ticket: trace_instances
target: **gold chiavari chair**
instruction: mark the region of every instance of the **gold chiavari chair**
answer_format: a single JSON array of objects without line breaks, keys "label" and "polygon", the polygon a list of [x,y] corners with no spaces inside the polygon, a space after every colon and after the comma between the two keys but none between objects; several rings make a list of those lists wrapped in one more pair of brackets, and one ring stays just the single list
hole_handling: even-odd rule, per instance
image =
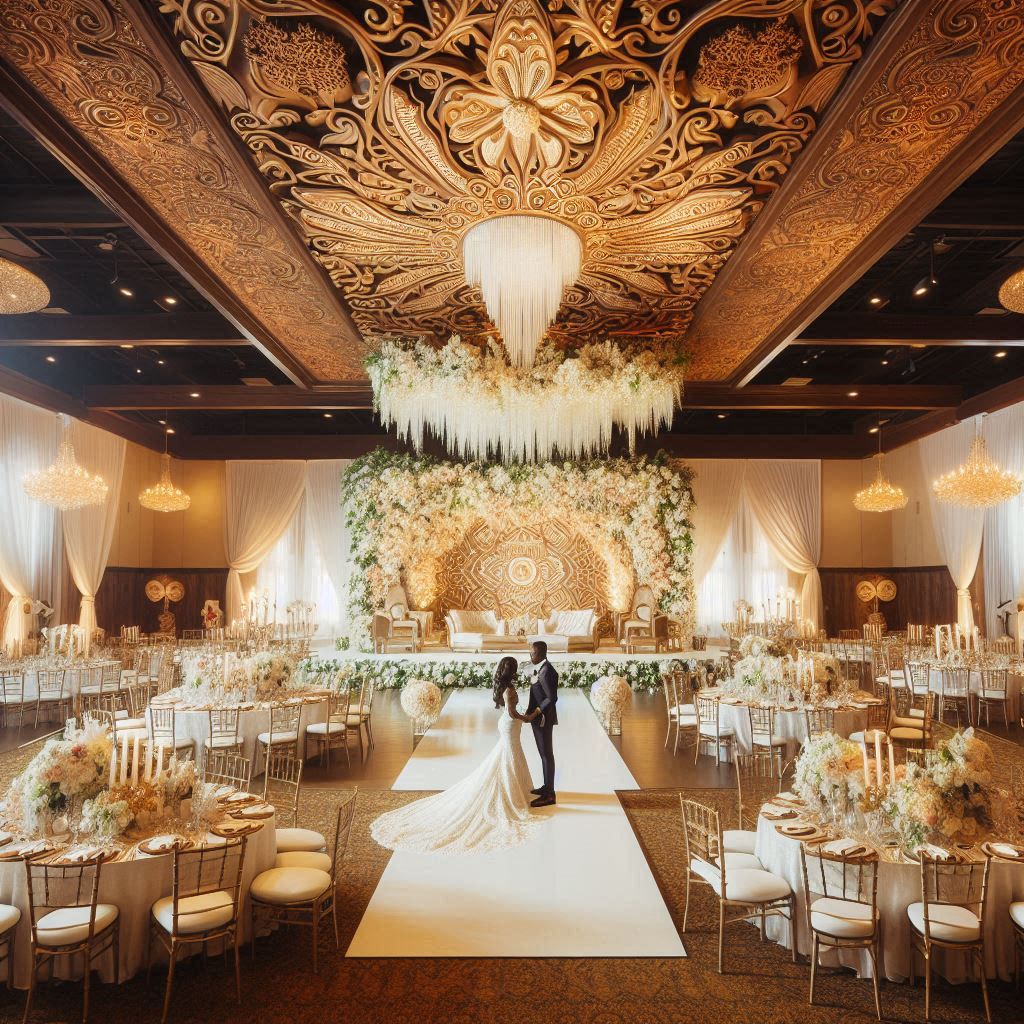
[{"label": "gold chiavari chair", "polygon": [[688,730],[696,730],[697,718],[694,704],[684,703],[682,689],[688,686],[682,673],[662,673],[662,682],[666,705],[667,732],[664,746],[667,747],[673,727],[675,731],[675,738],[673,748],[673,755],[677,753],[681,732],[684,728]]},{"label": "gold chiavari chair", "polygon": [[149,709],[149,741],[154,749],[161,747],[173,752],[180,758],[183,753],[186,758],[195,758],[195,747],[194,740],[186,737],[178,737],[176,730],[176,717],[175,708],[151,705]]},{"label": "gold chiavari chair", "polygon": [[1010,702],[1009,693],[1008,668],[982,668],[980,672],[980,685],[977,694],[977,716],[979,725],[984,710],[986,726],[990,727],[990,710],[993,705],[1001,707],[1004,719],[1004,725],[1008,730],[1008,706]]},{"label": "gold chiavari chair", "polygon": [[223,786],[229,786],[241,792],[250,792],[252,765],[251,759],[234,750],[207,750],[202,770],[202,778],[205,783]]},{"label": "gold chiavari chair", "polygon": [[255,939],[260,926],[272,922],[286,926],[310,927],[312,935],[313,974],[318,974],[319,933],[321,924],[330,914],[333,924],[336,949],[340,947],[336,911],[336,889],[339,866],[346,853],[354,814],[357,793],[353,791],[350,797],[338,807],[332,856],[326,853],[296,852],[279,853],[274,867],[257,875],[250,887],[252,954],[255,957]]},{"label": "gold chiavari chair", "polygon": [[872,744],[876,733],[884,736],[888,734],[891,714],[890,710],[891,702],[888,690],[881,702],[876,704],[869,704],[865,711],[865,729],[850,733],[849,740],[859,743],[865,741]]},{"label": "gold chiavari chair", "polygon": [[806,739],[810,739],[824,734],[834,732],[834,710],[827,708],[806,708],[804,712]]},{"label": "gold chiavari chair", "polygon": [[0,696],[3,706],[3,720],[5,726],[9,725],[12,712],[18,712],[18,727],[19,735],[23,725],[26,705],[25,696],[25,673],[20,670],[2,669],[0,673]]},{"label": "gold chiavari chair", "polygon": [[305,734],[307,742],[311,739],[316,743],[322,764],[330,767],[330,752],[333,746],[344,744],[348,766],[352,767],[349,748],[349,739],[351,732],[348,727],[348,722],[350,707],[351,691],[342,684],[339,689],[330,693],[326,699],[327,717],[325,721],[308,723]]},{"label": "gold chiavari chair", "polygon": [[55,712],[57,721],[64,721],[71,715],[72,697],[65,692],[66,674],[64,669],[40,669],[36,672],[37,692],[34,726],[38,726],[41,712],[45,710],[46,717]]},{"label": "gold chiavari chair", "polygon": [[698,724],[697,742],[695,746],[695,765],[698,761],[702,744],[714,744],[714,753],[716,766],[721,764],[721,748],[724,744],[730,754],[734,743],[735,737],[732,729],[720,727],[720,707],[718,698],[701,696],[697,693],[695,700],[697,710]]},{"label": "gold chiavari chair", "polygon": [[916,983],[915,958],[919,953],[924,961],[925,985],[925,1020],[930,1019],[932,958],[936,950],[943,949],[969,954],[976,961],[981,984],[986,1021],[991,1022],[986,976],[985,943],[985,919],[989,861],[961,861],[938,859],[922,848],[918,855],[920,859],[921,901],[912,904],[906,909],[910,925],[911,964],[910,969],[910,985]]},{"label": "gold chiavari chair", "polygon": [[7,987],[9,991],[13,988],[14,962],[16,931],[22,916],[21,910],[17,907],[9,904],[0,904],[0,963],[5,963],[7,970]]},{"label": "gold chiavari chair", "polygon": [[764,750],[772,755],[773,761],[777,760],[780,776],[785,756],[785,751],[788,740],[775,734],[775,709],[762,707],[748,707],[748,712],[751,735],[751,741],[752,749],[756,751]]},{"label": "gold chiavari chair", "polygon": [[241,754],[242,741],[238,734],[240,717],[240,712],[238,708],[221,708],[208,711],[208,734],[203,740],[204,757],[214,751],[229,751]]},{"label": "gold chiavari chair", "polygon": [[907,684],[910,698],[910,702],[908,710],[908,717],[917,717],[919,713],[920,702],[924,700],[928,694],[932,693],[930,682],[931,668],[927,662],[919,661],[907,661],[905,664]]},{"label": "gold chiavari chair", "polygon": [[31,972],[23,1020],[28,1022],[40,966],[62,957],[83,957],[83,1024],[88,1020],[92,963],[109,950],[112,956],[116,985],[119,980],[119,910],[116,905],[97,902],[103,857],[99,857],[74,864],[47,863],[25,860],[31,935]]},{"label": "gold chiavari chair", "polygon": [[363,749],[362,730],[365,726],[367,738],[367,746],[372,749],[373,745],[372,726],[372,705],[375,693],[376,685],[375,679],[364,676],[361,681],[358,702],[355,708],[350,707],[347,724],[350,729],[355,729],[358,735],[361,755]]},{"label": "gold chiavari chair", "polygon": [[781,777],[775,777],[775,757],[772,751],[762,749],[746,754],[736,753],[733,759],[737,790],[737,830],[723,830],[723,842],[725,851],[755,855],[758,819],[761,807],[780,790]]},{"label": "gold chiavari chair", "polygon": [[888,734],[894,745],[905,749],[911,747],[930,748],[932,744],[932,737],[935,695],[930,692],[924,697],[923,716],[910,715],[910,695],[905,691],[897,693],[897,697],[890,720]]},{"label": "gold chiavari chair", "polygon": [[264,800],[273,803],[278,813],[278,821],[290,821],[291,825],[276,828],[276,853],[293,852],[323,852],[326,848],[326,838],[320,833],[311,829],[297,827],[303,767],[303,762],[290,750],[277,749],[271,752],[264,777]]},{"label": "gold chiavari chair", "polygon": [[969,724],[973,722],[969,681],[970,671],[965,667],[943,667],[941,671],[938,716],[940,721],[944,721],[948,710],[952,710],[956,715],[957,727],[960,727],[962,709]]},{"label": "gold chiavari chair", "polygon": [[[715,809],[680,796],[684,828],[686,871],[683,933],[687,926],[691,881],[706,883],[718,897],[719,911],[718,972],[722,974],[724,954],[725,925],[760,917],[762,937],[767,916],[781,916],[789,921],[793,962],[797,959],[797,919],[794,893],[784,878],[764,870],[752,855],[725,852],[719,814]],[[730,911],[739,911],[736,917],[727,917]]]},{"label": "gold chiavari chair", "polygon": [[299,752],[299,735],[301,715],[303,705],[301,701],[291,701],[270,707],[268,715],[268,730],[257,735],[258,750],[268,757],[274,748],[287,748],[297,756]]},{"label": "gold chiavari chair", "polygon": [[877,905],[878,853],[864,847],[842,849],[842,842],[835,844],[800,845],[806,909],[806,922],[811,938],[809,1003],[813,1005],[819,951],[822,946],[835,949],[867,949],[872,962],[872,980],[877,1019],[882,1021],[879,987],[880,917]]},{"label": "gold chiavari chair", "polygon": [[177,955],[181,949],[191,944],[201,944],[205,950],[212,941],[221,940],[233,950],[236,994],[237,1002],[242,1003],[237,927],[239,915],[241,882],[247,839],[243,836],[224,839],[216,845],[204,844],[185,850],[176,847],[173,852],[172,894],[155,902],[152,907],[147,938],[147,982],[151,971],[153,938],[163,946],[169,957],[168,970],[161,1024],[166,1022],[170,1005]]}]

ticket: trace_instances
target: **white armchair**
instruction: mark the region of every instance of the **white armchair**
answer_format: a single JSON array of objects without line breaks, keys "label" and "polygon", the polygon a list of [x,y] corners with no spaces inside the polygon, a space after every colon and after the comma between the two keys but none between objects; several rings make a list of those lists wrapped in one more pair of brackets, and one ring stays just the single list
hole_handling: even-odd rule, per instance
[{"label": "white armchair", "polygon": [[450,609],[444,618],[448,631],[450,648],[454,651],[467,651],[478,653],[486,649],[494,649],[505,641],[503,624],[493,610]]},{"label": "white armchair", "polygon": [[546,619],[540,620],[537,638],[547,641],[550,650],[567,652],[582,651],[596,652],[599,643],[599,628],[598,617],[595,609],[575,609],[569,610],[552,611]]}]

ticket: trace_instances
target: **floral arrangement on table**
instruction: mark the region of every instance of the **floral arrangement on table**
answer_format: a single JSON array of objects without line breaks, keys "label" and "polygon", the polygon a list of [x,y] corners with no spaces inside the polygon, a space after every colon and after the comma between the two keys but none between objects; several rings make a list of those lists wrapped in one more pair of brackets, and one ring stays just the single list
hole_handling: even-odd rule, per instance
[{"label": "floral arrangement on table", "polygon": [[691,471],[663,454],[650,458],[511,465],[451,462],[378,450],[353,462],[342,477],[341,502],[346,514],[354,569],[349,581],[348,610],[349,638],[354,649],[370,651],[373,609],[382,607],[389,587],[406,573],[412,603],[424,607],[434,599],[434,579],[441,556],[459,542],[468,528],[478,517],[513,526],[562,517],[571,522],[617,565],[630,561],[634,578],[652,587],[661,611],[680,622],[683,635],[692,634],[695,608],[692,572]]},{"label": "floral arrangement on table", "polygon": [[272,699],[283,691],[304,685],[296,670],[297,658],[274,651],[263,651],[242,657],[229,653],[214,653],[201,652],[183,654],[180,661],[182,683],[179,696],[182,703],[198,706],[213,704],[232,699],[265,700]]},{"label": "floral arrangement on table", "polygon": [[831,733],[823,733],[812,737],[804,743],[797,760],[792,788],[806,803],[821,810],[830,809],[845,810],[865,796],[865,775],[863,771],[863,749],[861,745]]},{"label": "floral arrangement on table", "polygon": [[[499,455],[506,461],[529,461],[552,458],[556,448],[564,458],[590,458],[606,450],[615,425],[625,430],[633,453],[637,432],[654,434],[670,424],[682,398],[685,357],[679,348],[656,338],[627,344],[594,342],[569,350],[543,341],[530,368],[511,366],[504,346],[491,338],[484,347],[467,343],[454,334],[442,348],[423,340],[386,338],[365,362],[374,395],[374,407],[386,426],[396,426],[399,438],[409,438],[419,452],[427,427],[466,457],[486,460]],[[538,419],[538,409],[546,410],[546,418]]]},{"label": "floral arrangement on table", "polygon": [[[366,677],[373,677],[378,689],[401,689],[412,679],[427,679],[444,688],[490,688],[494,681],[495,662],[489,661],[396,658],[385,661],[354,658],[323,659],[312,657],[300,663],[298,675],[309,685],[356,686]],[[713,658],[699,660],[637,661],[620,662],[569,660],[554,660],[561,688],[590,689],[598,678],[616,675],[624,677],[632,689],[653,692],[661,688],[661,673],[686,669],[695,672],[702,668],[711,676],[716,670],[717,664]]]},{"label": "floral arrangement on table", "polygon": [[400,702],[403,710],[415,723],[424,724],[432,724],[439,717],[443,701],[442,692],[436,684],[428,680],[414,679],[409,681],[401,691]]},{"label": "floral arrangement on table", "polygon": [[610,731],[621,722],[622,712],[632,699],[632,689],[626,679],[619,675],[599,677],[593,684],[590,695],[591,703],[606,726]]},{"label": "floral arrangement on table", "polygon": [[797,651],[795,656],[778,642],[757,636],[745,636],[740,643],[740,658],[734,665],[731,678],[720,683],[722,689],[745,700],[776,704],[797,701],[823,706],[840,705],[851,697],[855,688],[842,678],[837,659],[821,652]]},{"label": "floral arrangement on table", "polygon": [[989,746],[975,735],[972,727],[939,744],[929,755],[924,766],[912,762],[897,770],[897,778],[887,791],[883,809],[906,849],[911,850],[929,840],[943,846],[963,841],[974,843],[984,838],[998,822],[1008,820],[1011,802],[1009,793],[992,784],[993,752]]},{"label": "floral arrangement on table", "polygon": [[7,817],[13,821],[19,821],[26,832],[37,832],[58,816],[71,813],[76,802],[93,797],[103,789],[109,769],[112,745],[109,733],[99,723],[87,723],[86,727],[59,738],[49,739],[29,763],[23,772],[12,781],[6,797]]}]

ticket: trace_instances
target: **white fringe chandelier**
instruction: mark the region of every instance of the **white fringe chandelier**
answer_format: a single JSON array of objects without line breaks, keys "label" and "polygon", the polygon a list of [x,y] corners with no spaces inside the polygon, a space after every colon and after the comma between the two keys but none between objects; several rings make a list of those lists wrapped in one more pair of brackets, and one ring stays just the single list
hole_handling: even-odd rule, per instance
[{"label": "white fringe chandelier", "polygon": [[566,224],[543,216],[517,214],[488,219],[473,226],[463,238],[463,258],[467,283],[480,288],[485,306],[500,334],[513,367],[532,367],[542,336],[555,318],[565,290],[579,278],[582,262],[582,242],[577,232]]}]

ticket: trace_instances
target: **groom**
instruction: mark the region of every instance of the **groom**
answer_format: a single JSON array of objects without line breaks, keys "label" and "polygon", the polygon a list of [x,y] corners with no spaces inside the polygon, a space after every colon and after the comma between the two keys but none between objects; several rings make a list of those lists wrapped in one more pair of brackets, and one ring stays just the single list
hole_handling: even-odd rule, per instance
[{"label": "groom", "polygon": [[530,690],[530,696],[525,719],[531,723],[543,767],[543,785],[531,792],[538,797],[530,803],[532,807],[544,807],[556,804],[554,785],[555,763],[553,749],[553,728],[558,723],[556,710],[558,674],[547,659],[547,644],[541,640],[532,643],[530,658],[535,667]]}]

